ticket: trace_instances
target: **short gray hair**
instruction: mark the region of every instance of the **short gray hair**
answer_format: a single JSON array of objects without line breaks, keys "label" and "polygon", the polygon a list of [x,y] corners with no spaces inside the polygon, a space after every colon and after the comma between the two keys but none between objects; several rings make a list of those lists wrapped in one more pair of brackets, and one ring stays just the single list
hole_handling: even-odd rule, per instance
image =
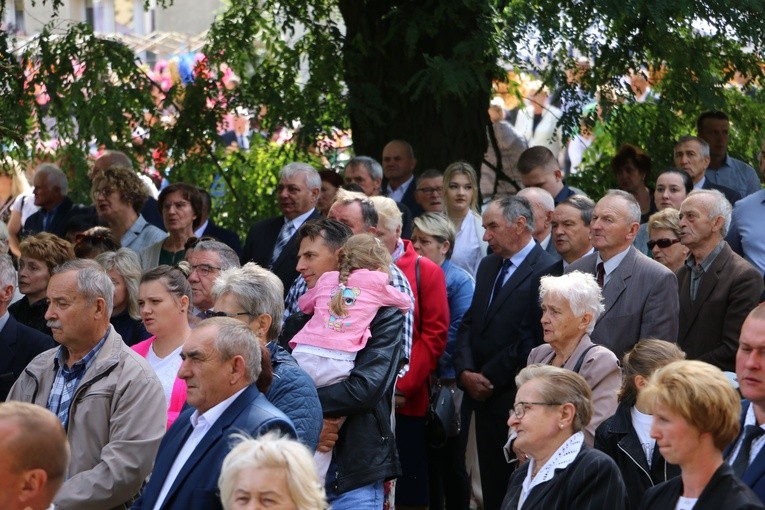
[{"label": "short gray hair", "polygon": [[730,203],[726,198],[719,190],[713,189],[708,190],[704,189],[696,189],[687,195],[686,200],[693,196],[707,196],[712,198],[712,205],[709,210],[709,219],[713,221],[716,216],[722,216],[724,220],[723,228],[721,231],[721,236],[725,238],[730,228],[732,220],[732,211],[733,209]]},{"label": "short gray hair", "polygon": [[384,228],[391,230],[395,230],[403,226],[403,221],[402,214],[396,202],[392,198],[381,196],[373,196],[368,199],[372,204],[378,215],[378,225],[383,222]]},{"label": "short gray hair", "polygon": [[15,289],[17,286],[17,273],[14,267],[12,260],[9,255],[3,253],[0,257],[0,286],[4,287],[8,285],[13,285]]},{"label": "short gray hair", "polygon": [[261,344],[255,335],[246,324],[233,318],[225,317],[213,317],[200,322],[195,329],[206,327],[215,327],[218,331],[213,345],[218,352],[221,360],[226,361],[240,355],[244,360],[250,384],[255,382],[261,374]]},{"label": "short gray hair", "polygon": [[366,156],[357,156],[348,161],[345,168],[363,166],[369,175],[374,180],[381,180],[383,176],[383,169],[380,163],[373,158]]},{"label": "short gray hair", "polygon": [[292,162],[283,167],[280,172],[280,180],[284,178],[291,178],[297,175],[304,175],[307,187],[310,189],[320,189],[321,185],[321,178],[318,172],[309,164],[298,162]]},{"label": "short gray hair", "polygon": [[63,263],[53,269],[52,275],[62,274],[74,270],[77,274],[77,292],[86,299],[88,303],[93,303],[97,299],[103,299],[105,303],[106,313],[107,317],[111,316],[113,308],[114,286],[106,271],[99,263],[94,260],[88,259],[74,259]]},{"label": "short gray hair", "polygon": [[219,254],[221,269],[225,271],[232,268],[236,268],[240,267],[239,257],[233,249],[227,245],[219,241],[206,239],[200,241],[192,248],[187,251],[185,256],[187,260],[191,252],[211,251]]},{"label": "short gray hair", "polygon": [[686,135],[681,137],[680,137],[675,145],[674,150],[679,145],[683,143],[694,142],[698,143],[700,146],[700,154],[702,158],[706,158],[710,157],[710,147],[708,143],[703,139],[697,136]]},{"label": "short gray hair", "polygon": [[526,228],[530,233],[534,233],[535,224],[531,205],[527,198],[520,196],[509,196],[493,200],[491,203],[496,205],[501,211],[506,221],[510,224],[514,223],[521,216],[526,219]]},{"label": "short gray hair", "polygon": [[115,270],[124,279],[127,292],[128,307],[127,308],[129,316],[135,320],[140,320],[140,312],[138,304],[139,287],[142,271],[138,254],[134,251],[128,248],[121,248],[115,252],[105,252],[96,256],[95,260],[107,271]]},{"label": "short gray hair", "polygon": [[604,310],[603,298],[601,290],[592,274],[574,271],[560,276],[545,276],[540,279],[540,303],[548,295],[559,297],[567,301],[574,316],[578,318],[590,313],[592,318],[587,330],[588,334],[593,332],[597,320]]},{"label": "short gray hair", "polygon": [[592,218],[593,211],[595,206],[595,202],[584,194],[575,194],[558,203],[558,206],[565,205],[572,207],[580,211],[580,216],[583,222],[586,226],[590,225]]},{"label": "short gray hair", "polygon": [[35,175],[42,175],[46,177],[48,186],[58,188],[62,196],[68,195],[68,180],[65,174],[55,164],[49,163],[41,163],[38,167]]},{"label": "short gray hair", "polygon": [[267,341],[271,341],[277,338],[281,330],[284,308],[283,295],[284,291],[282,282],[275,274],[254,263],[248,263],[240,268],[232,268],[221,273],[215,281],[212,288],[212,297],[214,301],[226,295],[233,295],[242,309],[254,318],[262,314],[270,315],[272,322],[267,334]]},{"label": "short gray hair", "polygon": [[628,211],[628,216],[626,220],[631,223],[640,223],[642,212],[639,204],[633,195],[625,191],[617,189],[609,189],[603,198],[612,197],[618,197],[624,200],[626,203]]}]

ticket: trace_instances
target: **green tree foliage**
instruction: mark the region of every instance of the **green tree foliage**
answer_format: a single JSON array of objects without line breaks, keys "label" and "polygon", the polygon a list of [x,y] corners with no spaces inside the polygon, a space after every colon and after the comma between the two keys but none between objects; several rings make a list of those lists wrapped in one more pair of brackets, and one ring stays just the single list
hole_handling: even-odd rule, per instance
[{"label": "green tree foliage", "polygon": [[[648,68],[661,74],[659,103],[645,106],[622,104],[616,95],[604,95],[605,116],[600,138],[589,157],[590,169],[579,181],[593,190],[609,185],[608,161],[620,143],[631,142],[646,148],[653,155],[658,168],[668,165],[673,138],[690,130],[698,112],[714,107],[730,112],[734,128],[732,153],[751,162],[762,121],[761,94],[750,97],[730,92],[723,86],[736,68],[751,77],[760,77],[760,50],[765,39],[765,4],[760,0],[533,0],[257,0],[230,1],[210,30],[205,61],[198,64],[194,82],[174,87],[156,104],[152,97],[154,86],[124,45],[95,36],[86,25],[65,25],[55,16],[35,41],[15,55],[8,51],[10,34],[0,33],[0,134],[4,148],[22,160],[33,160],[40,145],[26,141],[47,139],[43,120],[54,118],[65,146],[62,161],[82,199],[87,196],[86,157],[89,144],[121,149],[145,160],[154,150],[167,155],[170,180],[185,180],[206,186],[225,182],[227,192],[215,203],[218,221],[241,232],[256,218],[275,213],[272,189],[277,170],[287,161],[314,157],[316,142],[336,129],[352,129],[355,153],[380,157],[383,145],[392,138],[405,138],[415,146],[420,168],[442,168],[458,158],[479,164],[486,147],[487,106],[493,80],[503,74],[498,64],[536,73],[550,86],[565,85],[564,69],[572,67],[575,55],[589,56],[595,64],[581,79],[588,92],[624,88],[619,79],[631,69]],[[240,104],[252,108],[268,105],[258,127],[269,134],[284,126],[297,128],[293,143],[281,148],[259,143],[248,155],[228,155],[215,144],[224,112]],[[140,146],[131,146],[131,127],[167,111],[176,112],[174,123],[151,122],[150,135]],[[231,92],[220,87],[219,71],[224,62],[243,78],[242,85]],[[53,100],[43,109],[33,100],[43,84]],[[576,111],[566,119],[569,133],[578,121]]]}]

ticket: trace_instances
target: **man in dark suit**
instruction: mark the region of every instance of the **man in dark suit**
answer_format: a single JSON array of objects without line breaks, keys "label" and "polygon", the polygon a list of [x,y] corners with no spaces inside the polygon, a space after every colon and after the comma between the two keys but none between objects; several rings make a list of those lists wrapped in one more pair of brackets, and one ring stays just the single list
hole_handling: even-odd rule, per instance
[{"label": "man in dark suit", "polygon": [[552,237],[552,219],[555,208],[555,204],[552,196],[545,189],[534,187],[521,189],[516,195],[526,198],[530,202],[534,218],[534,224],[535,228],[533,236],[543,249],[557,261],[561,259],[561,257],[556,250]]},{"label": "man in dark suit", "polygon": [[321,180],[317,171],[306,163],[290,163],[281,170],[279,183],[277,189],[279,204],[283,216],[275,217],[257,222],[249,231],[241,260],[242,264],[252,261],[274,272],[282,282],[286,293],[299,274],[296,270],[297,256],[297,232],[304,222],[322,217],[315,207],[317,203],[321,185]]},{"label": "man in dark suit", "polygon": [[0,402],[5,400],[13,384],[30,361],[43,351],[54,347],[53,338],[16,321],[7,311],[9,303],[13,297],[16,284],[16,272],[10,259],[7,255],[1,255],[0,260]]},{"label": "man in dark suit", "polygon": [[198,190],[202,198],[202,216],[200,226],[195,232],[195,236],[199,238],[205,236],[212,237],[233,249],[240,258],[242,254],[242,248],[240,238],[235,232],[217,225],[209,217],[211,209],[211,197],[208,191],[198,186]]},{"label": "man in dark suit", "polygon": [[404,140],[393,140],[384,147],[382,157],[383,173],[385,178],[384,187],[385,195],[406,206],[411,213],[412,217],[417,217],[425,211],[415,199],[416,186],[414,175],[414,170],[417,163],[412,146]]},{"label": "man in dark suit", "polygon": [[523,197],[507,197],[491,202],[483,214],[483,224],[486,230],[484,237],[494,253],[484,258],[477,271],[475,294],[458,333],[455,363],[459,383],[466,392],[463,405],[466,413],[474,412],[475,432],[485,509],[499,509],[501,504],[513,466],[506,463],[502,448],[508,437],[507,412],[513,405],[516,391],[514,376],[525,365],[530,350],[543,342],[538,290],[540,277],[546,274],[555,260],[533,240],[534,223],[530,203]]},{"label": "man in dark suit", "polygon": [[676,168],[684,171],[691,177],[695,189],[705,189],[709,190],[714,189],[720,191],[732,205],[742,197],[739,193],[725,186],[712,183],[706,176],[706,172],[710,162],[710,148],[707,142],[699,137],[691,136],[683,136],[678,141],[674,149],[674,159]]},{"label": "man in dark suit", "polygon": [[724,240],[731,221],[732,206],[718,190],[694,190],[683,202],[680,209],[681,243],[689,249],[690,254],[684,266],[677,271],[680,308],[680,323],[678,344],[686,353],[687,359],[698,359],[714,365],[725,371],[733,371],[740,329],[748,313],[757,306],[763,287],[763,278],[752,265],[734,252]]},{"label": "man in dark suit", "polygon": [[225,132],[220,135],[220,141],[222,145],[233,150],[239,150],[246,151],[250,149],[251,142],[253,134],[250,127],[251,112],[247,109],[242,107],[237,107],[232,113],[233,129]]},{"label": "man in dark suit", "polygon": [[590,239],[590,225],[595,204],[589,197],[581,194],[576,194],[569,197],[557,205],[553,214],[551,225],[554,246],[561,258],[553,267],[551,274],[557,276],[562,275],[568,266],[581,258],[594,252]]},{"label": "man in dark suit", "polygon": [[41,232],[49,232],[62,238],[66,237],[68,221],[74,216],[84,212],[81,205],[76,205],[67,197],[68,189],[68,178],[55,164],[45,163],[39,166],[34,178],[34,203],[41,208],[29,217],[23,225],[23,236],[35,234]]},{"label": "man in dark suit", "polygon": [[620,190],[610,190],[595,206],[590,227],[592,245],[598,251],[579,260],[568,266],[566,272],[577,270],[593,274],[602,286],[605,309],[599,318],[591,335],[592,342],[609,347],[619,359],[640,339],[651,337],[673,342],[677,340],[679,307],[677,292],[677,280],[674,273],[661,264],[638,252],[631,244],[639,229],[640,206],[632,195]]},{"label": "man in dark suit", "polygon": [[[741,329],[739,344],[736,355],[736,374],[740,391],[745,400],[742,403],[741,428],[739,437],[731,444],[724,454],[727,461],[734,466],[734,470],[741,480],[755,491],[761,500],[765,501],[765,436],[759,435],[765,424],[765,304],[761,304],[748,315]],[[748,443],[748,447],[742,448],[744,442]],[[750,438],[746,439],[748,429]]]},{"label": "man in dark suit", "polygon": [[222,508],[217,492],[217,482],[223,460],[233,446],[232,434],[243,433],[255,437],[271,430],[276,430],[295,438],[296,434],[292,422],[260,393],[254,384],[261,372],[260,342],[247,325],[235,319],[217,317],[200,322],[183,345],[181,355],[183,362],[177,375],[187,383],[187,401],[190,408],[181,413],[162,440],[149,482],[132,508],[150,510],[158,506],[164,510],[198,509],[213,510]]}]

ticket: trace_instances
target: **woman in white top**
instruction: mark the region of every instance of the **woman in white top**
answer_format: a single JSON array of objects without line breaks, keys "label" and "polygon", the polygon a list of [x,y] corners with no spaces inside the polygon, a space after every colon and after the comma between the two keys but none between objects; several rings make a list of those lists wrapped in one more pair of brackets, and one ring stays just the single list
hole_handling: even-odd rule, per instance
[{"label": "woman in white top", "polygon": [[185,274],[178,269],[165,265],[161,265],[145,273],[141,279],[138,301],[141,317],[148,332],[154,335],[150,338],[133,346],[132,349],[144,356],[155,371],[162,385],[168,406],[168,428],[177,417],[186,401],[186,382],[176,377],[182,361],[180,355],[182,345],[192,332],[189,322],[189,311],[192,295],[192,291]]},{"label": "woman in white top", "polygon": [[454,225],[456,232],[455,242],[451,262],[464,269],[475,278],[479,263],[487,253],[488,245],[483,239],[484,231],[482,220],[478,207],[477,178],[476,173],[472,166],[465,162],[455,162],[448,166],[444,173],[444,211]]},{"label": "woman in white top", "polygon": [[11,251],[16,257],[20,256],[19,247],[20,240],[19,235],[21,228],[28,217],[40,208],[34,204],[34,198],[31,188],[24,175],[20,164],[11,158],[6,156],[0,170],[0,220],[8,225],[10,235],[9,240]]},{"label": "woman in white top", "polygon": [[672,362],[684,359],[685,355],[676,344],[656,339],[642,339],[624,357],[622,363],[623,376],[622,385],[618,395],[619,404],[615,414],[601,423],[595,433],[595,448],[609,455],[616,463],[619,468],[627,490],[627,510],[638,508],[642,497],[649,488],[681,474],[679,466],[668,463],[656,446],[656,442],[650,435],[652,417],[648,412],[644,403],[639,403],[638,396],[656,370]]}]

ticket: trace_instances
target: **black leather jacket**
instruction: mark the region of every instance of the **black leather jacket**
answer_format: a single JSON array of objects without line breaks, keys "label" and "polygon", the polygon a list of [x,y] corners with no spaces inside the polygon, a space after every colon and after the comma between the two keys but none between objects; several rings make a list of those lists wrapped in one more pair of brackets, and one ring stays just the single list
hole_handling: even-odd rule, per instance
[{"label": "black leather jacket", "polygon": [[654,449],[650,468],[631,420],[630,413],[631,406],[624,403],[620,403],[614,415],[603,422],[596,430],[594,442],[594,446],[610,456],[618,466],[627,489],[628,509],[637,509],[643,496],[648,489],[655,485],[680,475],[680,467],[667,462],[660,452],[657,444]]},{"label": "black leather jacket", "polygon": [[[317,389],[325,417],[348,417],[339,432],[339,438],[333,451],[336,468],[336,478],[334,489],[337,493],[343,493],[373,483],[397,477],[401,474],[401,470],[391,425],[392,391],[403,356],[402,335],[404,316],[397,308],[385,307],[378,312],[370,326],[371,334],[366,346],[357,355],[354,368],[348,378],[344,381]],[[287,320],[280,341],[284,346],[309,318],[302,313],[290,316]]]}]

